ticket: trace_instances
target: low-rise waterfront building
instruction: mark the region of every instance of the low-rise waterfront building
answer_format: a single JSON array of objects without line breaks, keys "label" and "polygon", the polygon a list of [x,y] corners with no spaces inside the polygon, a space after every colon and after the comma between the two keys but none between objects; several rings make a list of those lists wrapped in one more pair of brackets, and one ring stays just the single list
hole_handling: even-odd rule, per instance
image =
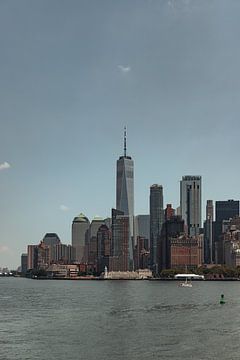
[{"label": "low-rise waterfront building", "polygon": [[104,279],[115,280],[142,280],[152,278],[152,271],[148,269],[140,269],[142,270],[130,271],[111,271],[109,272],[105,270],[105,271],[102,276],[103,276]]},{"label": "low-rise waterfront building", "polygon": [[79,272],[79,268],[78,265],[74,264],[67,265],[59,264],[52,264],[46,269],[47,273],[47,276],[51,278],[75,278],[77,277]]}]

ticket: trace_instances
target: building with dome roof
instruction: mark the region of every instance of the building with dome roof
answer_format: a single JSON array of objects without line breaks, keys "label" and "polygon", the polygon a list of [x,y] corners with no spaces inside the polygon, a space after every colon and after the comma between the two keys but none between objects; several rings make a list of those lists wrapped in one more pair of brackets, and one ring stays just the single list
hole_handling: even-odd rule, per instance
[{"label": "building with dome roof", "polygon": [[85,245],[88,239],[88,234],[90,223],[88,218],[82,213],[81,213],[73,219],[72,226],[72,246],[75,248],[76,256],[75,260],[80,263],[84,261],[85,247]]}]

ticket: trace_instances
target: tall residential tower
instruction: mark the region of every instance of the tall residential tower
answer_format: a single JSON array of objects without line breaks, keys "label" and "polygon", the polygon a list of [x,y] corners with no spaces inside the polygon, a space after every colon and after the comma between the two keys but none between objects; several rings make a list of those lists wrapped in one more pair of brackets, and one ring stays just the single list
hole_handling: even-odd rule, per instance
[{"label": "tall residential tower", "polygon": [[200,230],[202,222],[201,219],[201,176],[183,176],[180,185],[180,198],[181,216],[185,223],[187,230],[189,236],[194,236],[199,235]]}]

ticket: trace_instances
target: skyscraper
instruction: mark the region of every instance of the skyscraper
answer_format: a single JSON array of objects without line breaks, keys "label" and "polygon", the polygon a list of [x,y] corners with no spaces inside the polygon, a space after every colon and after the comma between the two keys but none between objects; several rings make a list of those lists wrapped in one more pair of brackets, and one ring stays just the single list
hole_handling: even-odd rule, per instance
[{"label": "skyscraper", "polygon": [[27,268],[28,270],[33,269],[37,267],[36,260],[36,254],[38,245],[28,245],[27,250],[28,259]]},{"label": "skyscraper", "polygon": [[104,219],[98,216],[94,217],[90,225],[89,230],[89,239],[88,258],[88,262],[94,265],[96,265],[97,257],[97,234],[100,227],[100,226],[105,224]]},{"label": "skyscraper", "polygon": [[235,200],[229,200],[225,201],[216,201],[216,205],[215,209],[216,213],[215,220],[216,218],[216,222],[222,222],[223,220],[227,220],[231,218],[233,218],[239,215],[239,201]]},{"label": "skyscraper", "polygon": [[134,221],[134,233],[136,241],[134,249],[134,268],[136,269],[145,268],[149,267],[150,253],[150,216],[149,214],[139,215],[135,216]]},{"label": "skyscraper", "polygon": [[145,216],[145,214],[143,215],[139,215],[135,216],[134,223],[135,233],[135,237],[139,237],[137,236],[143,237],[147,240],[149,241],[150,239],[150,217],[147,213]]},{"label": "skyscraper", "polygon": [[159,270],[163,270],[166,269],[171,268],[171,238],[178,237],[184,233],[184,220],[180,217],[182,216],[171,216],[170,219],[166,219],[162,227],[160,244],[159,249],[160,258],[159,263]]},{"label": "skyscraper", "polygon": [[129,216],[121,215],[117,215],[115,221],[115,231],[114,235],[115,237],[115,241],[118,245],[118,252],[116,248],[114,250],[115,256],[118,260],[117,261],[118,265],[116,269],[114,270],[121,271],[132,271],[133,269],[133,252],[132,239],[130,235],[130,225],[129,221],[130,217]]},{"label": "skyscraper", "polygon": [[150,261],[151,267],[154,273],[158,274],[159,260],[158,248],[160,240],[160,236],[162,227],[164,220],[163,197],[163,189],[162,185],[155,184],[150,187]]},{"label": "skyscraper", "polygon": [[126,135],[126,127],[124,130],[124,155],[119,157],[117,161],[117,166],[116,189],[116,209],[124,212],[124,214],[133,218],[134,212],[134,163],[131,157],[127,156]]},{"label": "skyscraper", "polygon": [[83,261],[83,259],[85,252],[85,248],[88,232],[89,226],[90,224],[88,219],[85,215],[81,213],[80,215],[74,218],[72,225],[72,246],[75,248],[76,252],[76,261],[81,262]]},{"label": "skyscraper", "polygon": [[216,201],[215,212],[214,236],[215,254],[215,262],[218,263],[222,264],[224,262],[223,249],[223,245],[221,237],[222,231],[222,225],[224,220],[228,220],[232,218],[232,219],[239,215],[239,201],[233,200],[228,200],[226,201]]},{"label": "skyscraper", "polygon": [[59,236],[55,233],[46,233],[42,241],[43,241],[44,244],[49,246],[53,246],[61,243]]},{"label": "skyscraper", "polygon": [[172,208],[172,204],[167,204],[166,208],[165,209],[165,220],[168,220],[175,215],[175,209]]},{"label": "skyscraper", "polygon": [[110,270],[117,271],[133,271],[133,239],[130,232],[130,218],[128,215],[124,215],[123,211],[112,209],[112,247],[111,251],[112,255],[112,260],[114,260],[114,266],[110,266]]},{"label": "skyscraper", "polygon": [[111,233],[107,225],[103,224],[99,228],[97,232],[97,271],[100,273],[104,271],[105,265],[108,269],[109,267],[109,260],[111,253]]},{"label": "skyscraper", "polygon": [[59,244],[54,245],[54,263],[70,264],[75,261],[76,257],[76,253],[75,248],[70,245],[62,244],[61,243]]},{"label": "skyscraper", "polygon": [[213,263],[215,250],[213,239],[213,201],[211,200],[207,200],[206,211],[206,219],[204,223],[204,261],[206,264]]},{"label": "skyscraper", "polygon": [[[133,223],[134,221],[134,163],[131,157],[127,155],[126,127],[124,130],[124,155],[119,157],[117,161],[116,191],[116,210],[123,212],[124,216],[128,218],[128,225],[129,237],[126,236],[125,231],[120,233],[125,235],[123,240],[118,236],[114,236],[113,240],[114,244],[113,250],[115,254],[120,247],[123,250],[122,244],[127,242],[124,239],[129,239],[128,244],[129,269],[133,266],[133,249],[134,227]],[[116,223],[120,222],[116,217]],[[117,243],[120,241],[121,245]]]},{"label": "skyscraper", "polygon": [[117,217],[121,215],[124,215],[123,211],[118,210],[116,209],[112,209],[112,218],[111,223],[112,237],[111,254],[113,256],[119,256],[121,244],[120,245],[119,238],[117,232],[117,228],[116,221]]},{"label": "skyscraper", "polygon": [[180,199],[181,215],[185,223],[187,230],[188,235],[193,236],[198,235],[200,231],[201,225],[201,176],[183,176],[180,185]]},{"label": "skyscraper", "polygon": [[23,253],[21,256],[21,273],[22,275],[26,275],[28,267],[28,254]]},{"label": "skyscraper", "polygon": [[206,219],[211,218],[213,222],[214,207],[213,206],[213,200],[207,200],[206,209]]},{"label": "skyscraper", "polygon": [[56,260],[55,257],[55,253],[56,245],[62,244],[61,243],[59,236],[55,233],[46,233],[42,241],[45,245],[49,247],[49,252],[50,262]]}]

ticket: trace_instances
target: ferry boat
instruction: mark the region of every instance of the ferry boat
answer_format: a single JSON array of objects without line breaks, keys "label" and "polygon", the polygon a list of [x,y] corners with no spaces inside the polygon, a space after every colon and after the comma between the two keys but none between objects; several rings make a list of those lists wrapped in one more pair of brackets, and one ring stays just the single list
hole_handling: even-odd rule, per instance
[{"label": "ferry boat", "polygon": [[186,274],[188,273],[181,273],[183,274],[179,273],[181,274],[176,274],[174,277],[174,279],[179,280],[187,280],[185,279],[194,280],[205,280],[204,275],[192,274],[193,273]]}]

